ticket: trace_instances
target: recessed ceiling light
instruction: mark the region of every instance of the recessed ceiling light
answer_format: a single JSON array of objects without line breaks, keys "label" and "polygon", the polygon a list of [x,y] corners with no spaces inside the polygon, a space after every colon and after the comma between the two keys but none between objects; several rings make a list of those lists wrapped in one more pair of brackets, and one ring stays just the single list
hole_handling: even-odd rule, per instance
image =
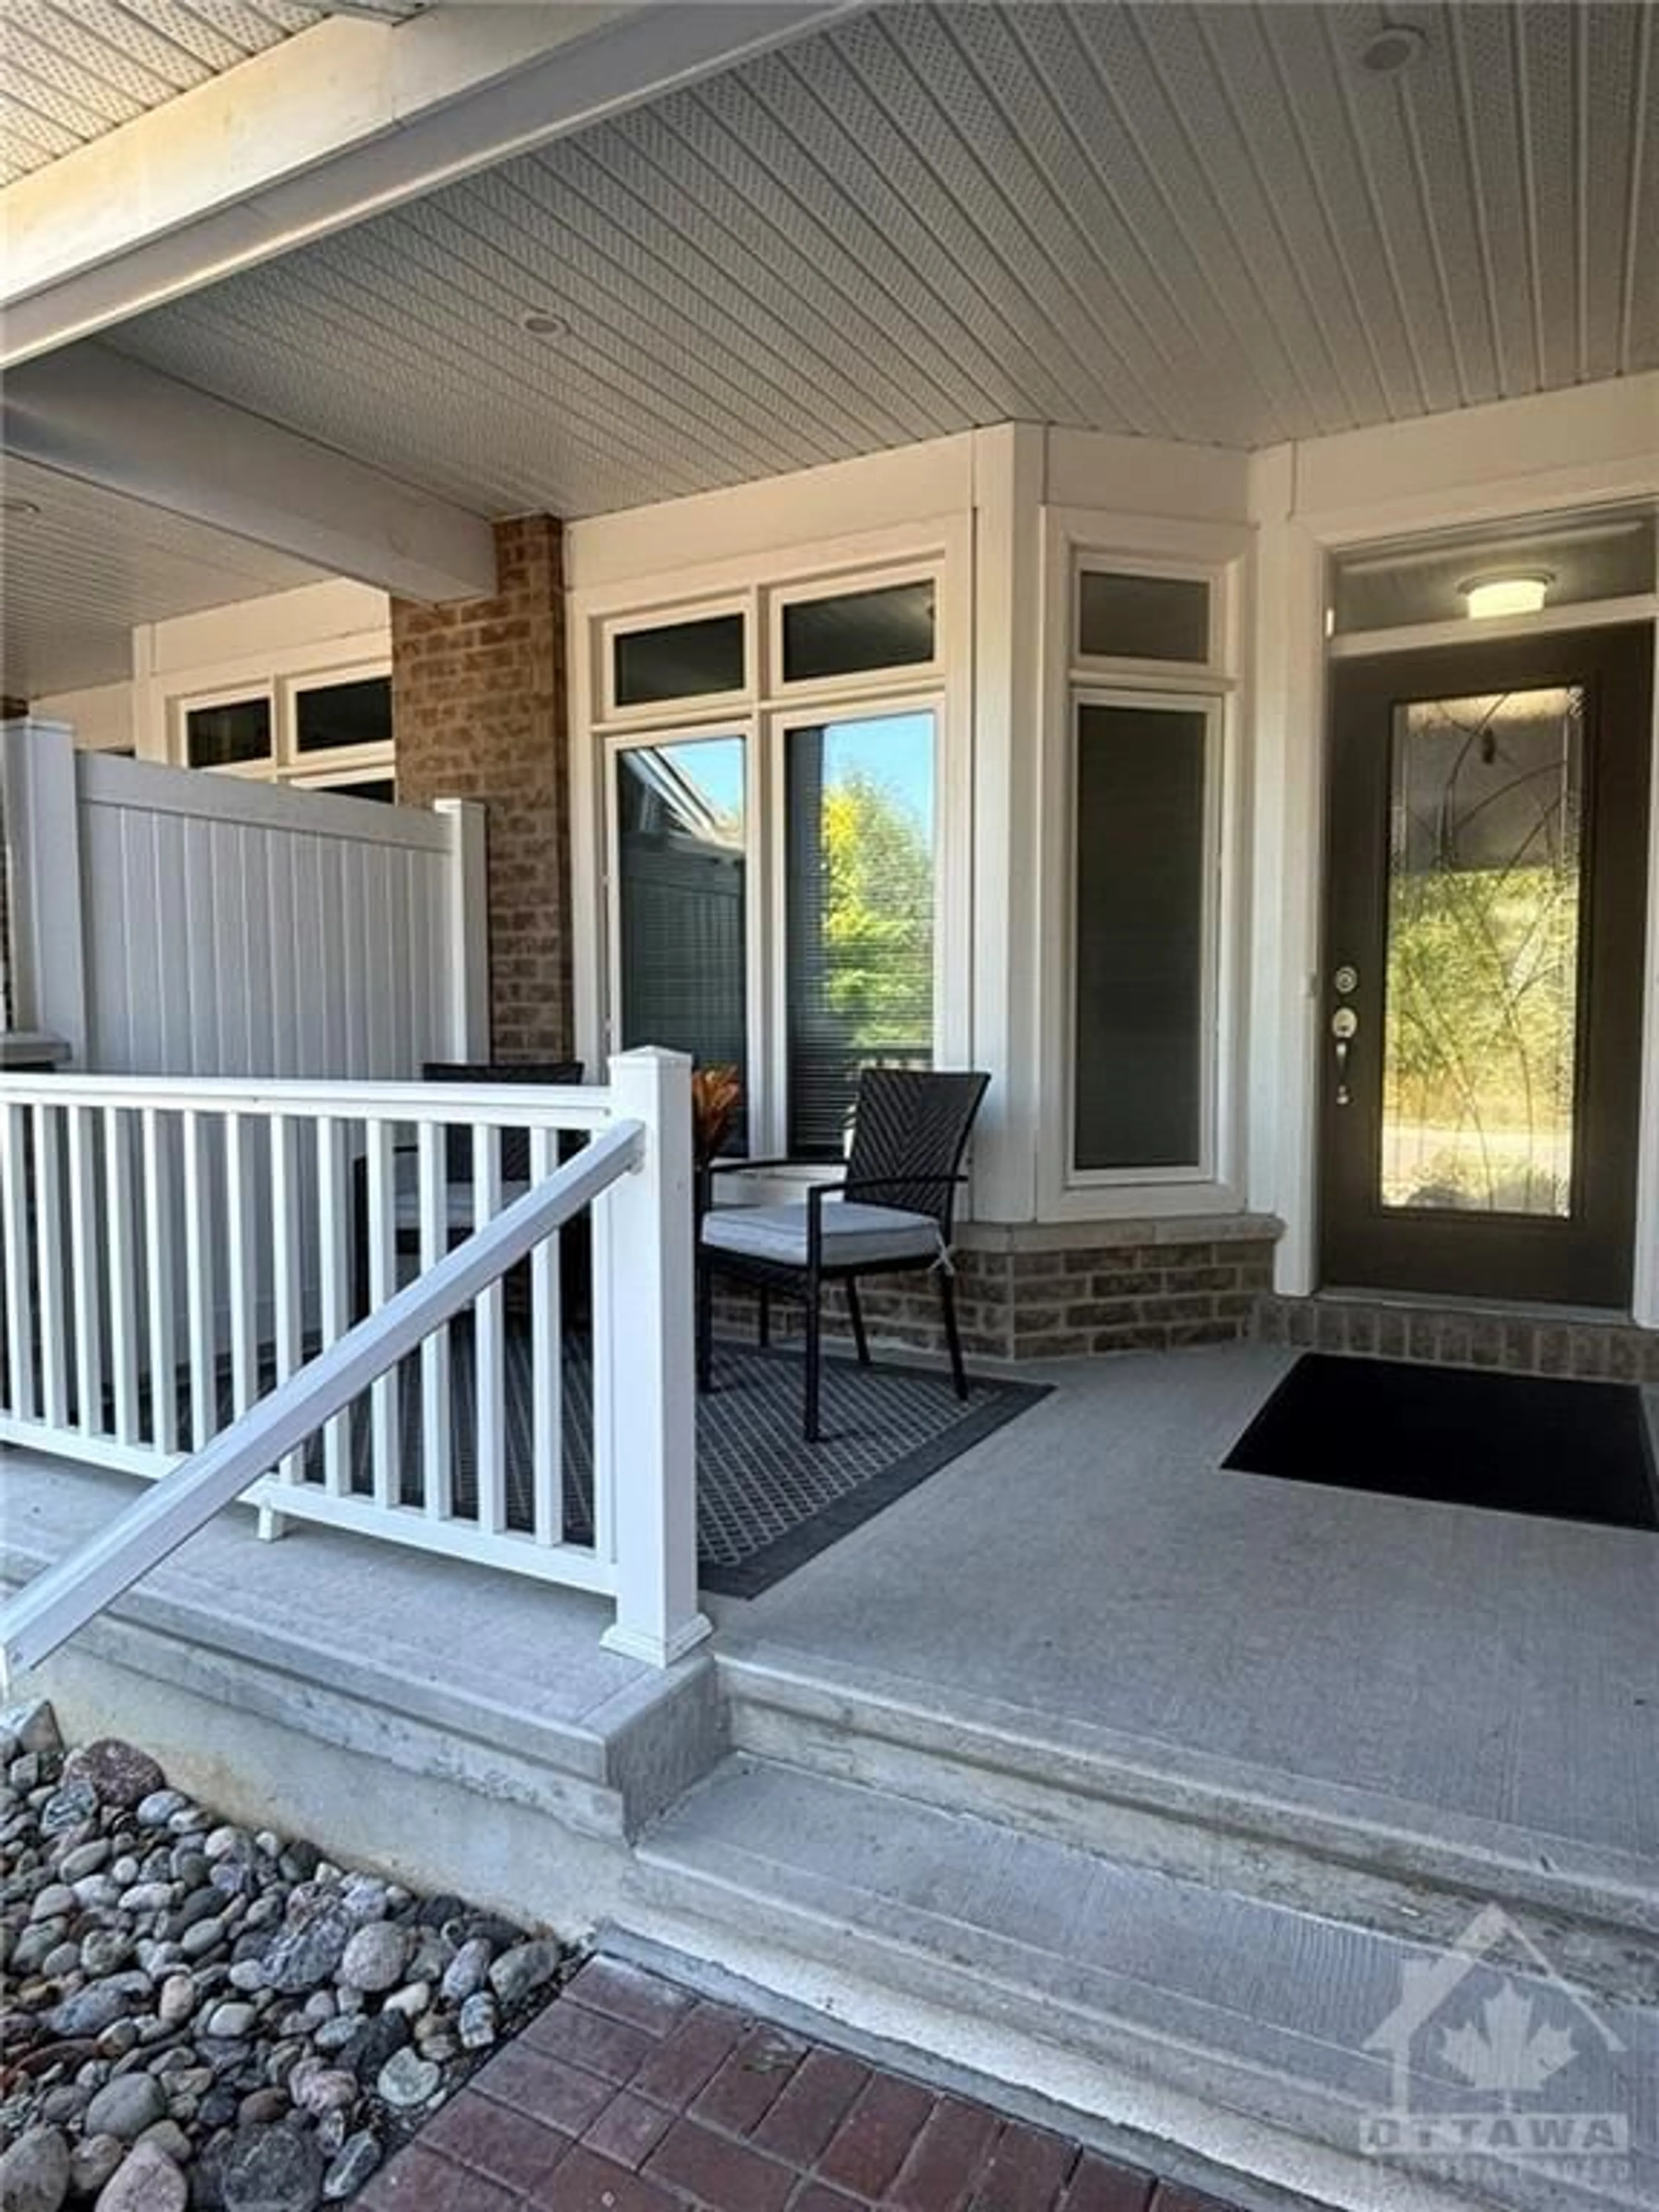
[{"label": "recessed ceiling light", "polygon": [[1422,30],[1412,25],[1392,25],[1376,33],[1359,51],[1360,64],[1370,73],[1384,76],[1396,74],[1408,68],[1421,56],[1428,43]]},{"label": "recessed ceiling light", "polygon": [[1546,604],[1549,587],[1555,580],[1553,572],[1541,569],[1487,574],[1467,580],[1457,586],[1470,617],[1477,619],[1540,612]]},{"label": "recessed ceiling light", "polygon": [[529,334],[543,337],[561,337],[568,334],[570,325],[562,316],[550,311],[538,310],[525,313],[520,318],[521,327]]},{"label": "recessed ceiling light", "polygon": [[0,512],[9,517],[21,519],[37,517],[43,512],[38,503],[26,498],[8,496],[0,501]]}]

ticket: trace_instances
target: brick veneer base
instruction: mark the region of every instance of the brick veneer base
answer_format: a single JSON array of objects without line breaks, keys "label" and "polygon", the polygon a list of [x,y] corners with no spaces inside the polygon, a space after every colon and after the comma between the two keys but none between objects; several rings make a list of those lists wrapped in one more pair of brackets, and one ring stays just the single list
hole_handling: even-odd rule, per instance
[{"label": "brick veneer base", "polygon": [[[957,1310],[964,1349],[972,1357],[1013,1360],[1166,1349],[1237,1340],[1252,1334],[1259,1299],[1270,1287],[1277,1223],[1261,1217],[1206,1218],[1200,1220],[1091,1225],[1083,1242],[1076,1227],[1002,1229],[975,1224],[963,1230],[956,1253]],[[869,1333],[880,1342],[939,1354],[945,1350],[937,1291],[931,1277],[920,1273],[869,1279],[860,1289]],[[720,1325],[744,1335],[754,1329],[753,1306],[738,1291],[716,1309]],[[826,1308],[826,1325],[837,1339],[846,1337],[842,1295],[832,1288]],[[778,1309],[779,1334],[798,1327],[794,1309]]]},{"label": "brick veneer base", "polygon": [[1619,1320],[1597,1321],[1467,1305],[1404,1304],[1346,1297],[1295,1298],[1266,1295],[1259,1302],[1255,1334],[1265,1342],[1291,1347],[1528,1374],[1659,1383],[1659,1333]]}]

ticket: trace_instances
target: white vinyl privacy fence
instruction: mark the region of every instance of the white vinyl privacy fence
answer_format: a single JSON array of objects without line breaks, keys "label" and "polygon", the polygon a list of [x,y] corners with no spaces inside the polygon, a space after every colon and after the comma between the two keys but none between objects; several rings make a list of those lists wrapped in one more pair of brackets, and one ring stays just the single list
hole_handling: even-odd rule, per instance
[{"label": "white vinyl privacy fence", "polygon": [[100,1073],[411,1079],[424,1060],[480,1058],[488,1030],[483,843],[481,811],[457,801],[417,811],[76,750],[66,730],[24,721],[0,729],[0,799],[9,912],[10,1026],[63,1039],[76,1066]]}]

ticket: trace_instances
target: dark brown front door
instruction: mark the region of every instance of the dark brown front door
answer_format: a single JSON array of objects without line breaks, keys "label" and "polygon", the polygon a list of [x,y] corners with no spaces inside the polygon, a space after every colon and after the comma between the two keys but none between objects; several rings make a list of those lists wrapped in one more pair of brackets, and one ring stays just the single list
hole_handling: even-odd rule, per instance
[{"label": "dark brown front door", "polygon": [[1631,1290],[1639,1094],[1653,640],[1646,625],[1455,646],[1337,664],[1332,686],[1325,963],[1319,987],[1322,1056],[1322,1279],[1328,1285],[1625,1309]]}]

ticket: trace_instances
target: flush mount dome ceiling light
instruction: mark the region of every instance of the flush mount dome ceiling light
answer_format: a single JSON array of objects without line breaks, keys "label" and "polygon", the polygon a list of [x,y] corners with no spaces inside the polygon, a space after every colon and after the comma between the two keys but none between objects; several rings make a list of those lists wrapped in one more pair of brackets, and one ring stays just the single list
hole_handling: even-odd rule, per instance
[{"label": "flush mount dome ceiling light", "polygon": [[1550,586],[1556,580],[1552,571],[1539,569],[1490,574],[1469,578],[1456,587],[1464,602],[1468,617],[1476,619],[1537,613],[1545,607]]},{"label": "flush mount dome ceiling light", "polygon": [[1373,75],[1386,76],[1401,73],[1418,60],[1428,45],[1425,33],[1413,25],[1389,25],[1373,34],[1361,48],[1358,58],[1362,67]]},{"label": "flush mount dome ceiling light", "polygon": [[42,511],[39,504],[32,500],[21,497],[7,496],[0,500],[0,512],[9,518],[25,519],[38,517]]},{"label": "flush mount dome ceiling light", "polygon": [[556,338],[568,335],[569,325],[565,318],[550,310],[532,310],[525,313],[520,317],[520,325],[528,334],[540,337]]}]

